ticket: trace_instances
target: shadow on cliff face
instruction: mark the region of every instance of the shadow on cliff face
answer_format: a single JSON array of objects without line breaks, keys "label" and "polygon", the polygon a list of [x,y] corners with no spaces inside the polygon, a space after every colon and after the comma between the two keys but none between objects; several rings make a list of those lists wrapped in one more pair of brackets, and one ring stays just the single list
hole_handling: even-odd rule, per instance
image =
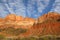
[{"label": "shadow on cliff face", "polygon": [[[39,20],[38,18],[38,23],[34,23],[32,27],[25,33],[24,32],[24,36],[37,36],[50,35],[58,35],[56,36],[60,35],[60,14],[54,13],[56,12],[53,12],[49,13],[45,15],[43,15],[42,18],[41,16]],[[43,21],[42,22],[42,20],[43,20]]]}]

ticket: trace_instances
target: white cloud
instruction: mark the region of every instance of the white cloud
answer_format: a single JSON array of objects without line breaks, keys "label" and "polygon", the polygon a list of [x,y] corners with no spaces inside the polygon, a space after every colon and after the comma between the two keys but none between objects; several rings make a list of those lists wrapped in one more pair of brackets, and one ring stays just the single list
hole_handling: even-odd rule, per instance
[{"label": "white cloud", "polygon": [[60,14],[60,0],[55,0],[55,2],[51,11],[55,12],[59,12]]},{"label": "white cloud", "polygon": [[60,0],[55,0],[55,2],[60,2]]}]

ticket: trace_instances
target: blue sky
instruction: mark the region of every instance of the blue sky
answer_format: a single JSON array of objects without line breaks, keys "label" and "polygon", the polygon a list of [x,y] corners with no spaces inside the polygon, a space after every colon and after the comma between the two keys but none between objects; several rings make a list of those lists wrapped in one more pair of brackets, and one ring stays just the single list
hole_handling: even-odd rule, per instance
[{"label": "blue sky", "polygon": [[9,14],[14,14],[19,15],[25,17],[37,18],[42,15],[49,12],[60,12],[59,9],[60,9],[59,2],[60,4],[60,0],[0,0],[0,17],[2,17],[2,18],[8,15]]}]

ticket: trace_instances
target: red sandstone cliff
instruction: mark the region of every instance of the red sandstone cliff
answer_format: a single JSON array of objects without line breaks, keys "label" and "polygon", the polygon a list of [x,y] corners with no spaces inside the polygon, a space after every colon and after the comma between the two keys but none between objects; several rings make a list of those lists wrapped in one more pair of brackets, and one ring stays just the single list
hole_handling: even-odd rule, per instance
[{"label": "red sandstone cliff", "polygon": [[[6,17],[2,19],[1,17],[0,20],[0,29],[1,27],[4,28],[11,27],[16,29],[21,28],[26,29],[27,28],[28,29],[27,32],[20,34],[18,35],[21,37],[35,36],[48,35],[60,35],[60,14],[55,12],[50,12],[48,13],[43,15],[36,20],[32,18],[26,18],[28,17],[25,18],[21,16],[16,16],[15,14],[11,14]],[[8,35],[10,35],[9,33]],[[37,22],[37,23],[36,24],[36,22]]]}]

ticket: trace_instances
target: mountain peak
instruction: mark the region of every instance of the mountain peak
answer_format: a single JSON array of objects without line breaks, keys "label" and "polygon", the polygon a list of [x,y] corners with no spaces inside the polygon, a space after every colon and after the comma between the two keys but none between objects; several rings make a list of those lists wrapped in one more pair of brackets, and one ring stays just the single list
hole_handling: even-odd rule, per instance
[{"label": "mountain peak", "polygon": [[38,18],[38,21],[41,23],[47,20],[55,20],[60,19],[60,14],[55,12],[47,12],[49,13],[45,14]]}]

